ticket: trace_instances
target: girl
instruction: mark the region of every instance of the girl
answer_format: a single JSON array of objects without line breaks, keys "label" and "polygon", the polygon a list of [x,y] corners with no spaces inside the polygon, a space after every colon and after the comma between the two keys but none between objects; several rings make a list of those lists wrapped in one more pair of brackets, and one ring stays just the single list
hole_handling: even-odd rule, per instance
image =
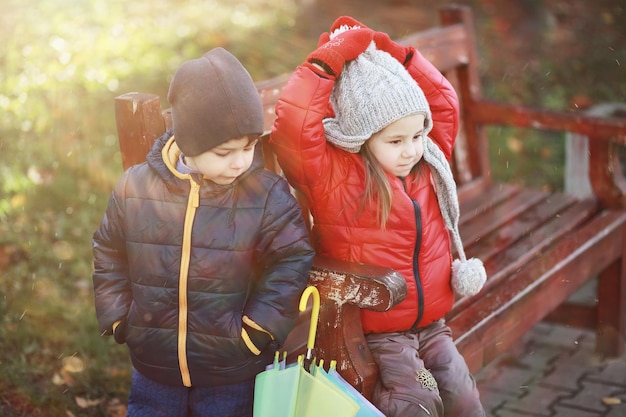
[{"label": "girl", "polygon": [[[331,34],[322,34],[319,46],[293,74],[276,105],[276,119],[270,140],[288,180],[308,198],[314,222],[313,240],[320,255],[346,260],[390,267],[404,275],[408,289],[407,299],[386,313],[362,310],[362,323],[369,347],[380,369],[380,378],[374,394],[374,402],[387,416],[485,416],[475,383],[443,319],[452,306],[455,293],[459,296],[472,295],[482,287],[486,277],[482,263],[476,259],[466,260],[458,231],[458,204],[455,184],[448,164],[458,128],[458,99],[451,85],[418,51],[395,44],[385,33],[375,32],[349,17],[340,17],[331,28]],[[460,259],[453,263],[449,231]]]}]

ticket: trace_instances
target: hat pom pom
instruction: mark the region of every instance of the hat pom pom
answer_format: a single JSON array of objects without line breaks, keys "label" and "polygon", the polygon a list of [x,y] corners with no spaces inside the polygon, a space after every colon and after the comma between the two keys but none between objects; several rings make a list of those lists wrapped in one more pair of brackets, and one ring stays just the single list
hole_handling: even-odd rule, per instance
[{"label": "hat pom pom", "polygon": [[361,29],[361,26],[357,25],[352,25],[342,24],[331,32],[329,36],[331,40],[333,39],[340,34],[348,31],[351,30]]},{"label": "hat pom pom", "polygon": [[464,261],[457,259],[452,263],[452,274],[451,283],[453,291],[457,297],[461,297],[472,296],[478,293],[482,288],[486,280],[486,271],[481,260],[472,257],[471,259]]}]

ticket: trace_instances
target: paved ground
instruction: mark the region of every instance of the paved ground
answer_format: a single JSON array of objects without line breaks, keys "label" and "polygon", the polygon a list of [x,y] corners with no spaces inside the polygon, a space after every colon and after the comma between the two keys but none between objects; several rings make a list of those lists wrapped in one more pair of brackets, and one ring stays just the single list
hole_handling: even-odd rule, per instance
[{"label": "paved ground", "polygon": [[600,361],[593,353],[595,338],[593,331],[585,330],[547,323],[541,323],[530,331],[516,349],[504,355],[475,375],[488,416],[493,417],[551,416],[558,417],[626,417],[626,354],[620,358],[608,361]]}]

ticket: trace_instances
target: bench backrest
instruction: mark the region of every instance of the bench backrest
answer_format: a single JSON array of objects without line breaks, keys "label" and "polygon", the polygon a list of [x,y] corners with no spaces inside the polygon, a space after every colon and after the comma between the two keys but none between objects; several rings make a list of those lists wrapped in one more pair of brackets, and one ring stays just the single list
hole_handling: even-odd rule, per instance
[{"label": "bench backrest", "polygon": [[[626,207],[626,183],[613,174],[620,171],[619,162],[608,142],[626,145],[626,136],[623,132],[626,122],[622,119],[587,118],[580,122],[572,121],[571,115],[553,111],[539,110],[483,100],[479,76],[478,61],[472,13],[470,7],[453,5],[440,8],[440,26],[412,34],[398,41],[404,44],[414,46],[448,78],[458,92],[461,108],[461,123],[451,162],[457,183],[460,201],[480,193],[492,184],[492,180],[487,138],[484,133],[485,126],[502,124],[511,126],[528,127],[579,133],[590,137],[590,151],[602,156],[602,164],[590,168],[590,181],[600,202],[606,207]],[[161,110],[159,96],[141,93],[129,93],[116,98],[116,115],[124,168],[143,161],[154,139],[160,136],[171,123],[169,109]],[[275,118],[274,107],[290,73],[267,80],[258,82],[257,86],[265,109],[265,130],[269,133]],[[280,173],[279,167],[265,139],[263,143],[268,168]]]}]

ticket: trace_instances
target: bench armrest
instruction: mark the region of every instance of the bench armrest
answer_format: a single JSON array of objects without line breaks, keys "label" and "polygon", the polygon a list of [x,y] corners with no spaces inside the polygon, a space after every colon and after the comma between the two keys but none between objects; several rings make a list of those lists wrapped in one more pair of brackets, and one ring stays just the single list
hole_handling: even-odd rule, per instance
[{"label": "bench armrest", "polygon": [[337,304],[338,308],[346,304],[375,311],[387,311],[396,305],[406,297],[407,291],[406,283],[403,277],[393,269],[332,259],[327,257],[315,256],[312,269],[309,278],[309,282],[317,287],[324,302]]},{"label": "bench armrest", "polygon": [[[371,398],[378,376],[378,369],[367,346],[361,323],[360,308],[376,311],[387,311],[403,300],[408,293],[404,277],[392,269],[316,256],[309,277],[309,284],[317,287],[320,293],[321,302],[315,349],[316,356],[328,363],[333,359],[337,361],[337,368],[345,379],[355,387],[367,398]],[[302,323],[290,335],[290,339],[297,342],[296,352],[304,350],[308,324]],[[306,313],[305,318],[311,317]]]}]

